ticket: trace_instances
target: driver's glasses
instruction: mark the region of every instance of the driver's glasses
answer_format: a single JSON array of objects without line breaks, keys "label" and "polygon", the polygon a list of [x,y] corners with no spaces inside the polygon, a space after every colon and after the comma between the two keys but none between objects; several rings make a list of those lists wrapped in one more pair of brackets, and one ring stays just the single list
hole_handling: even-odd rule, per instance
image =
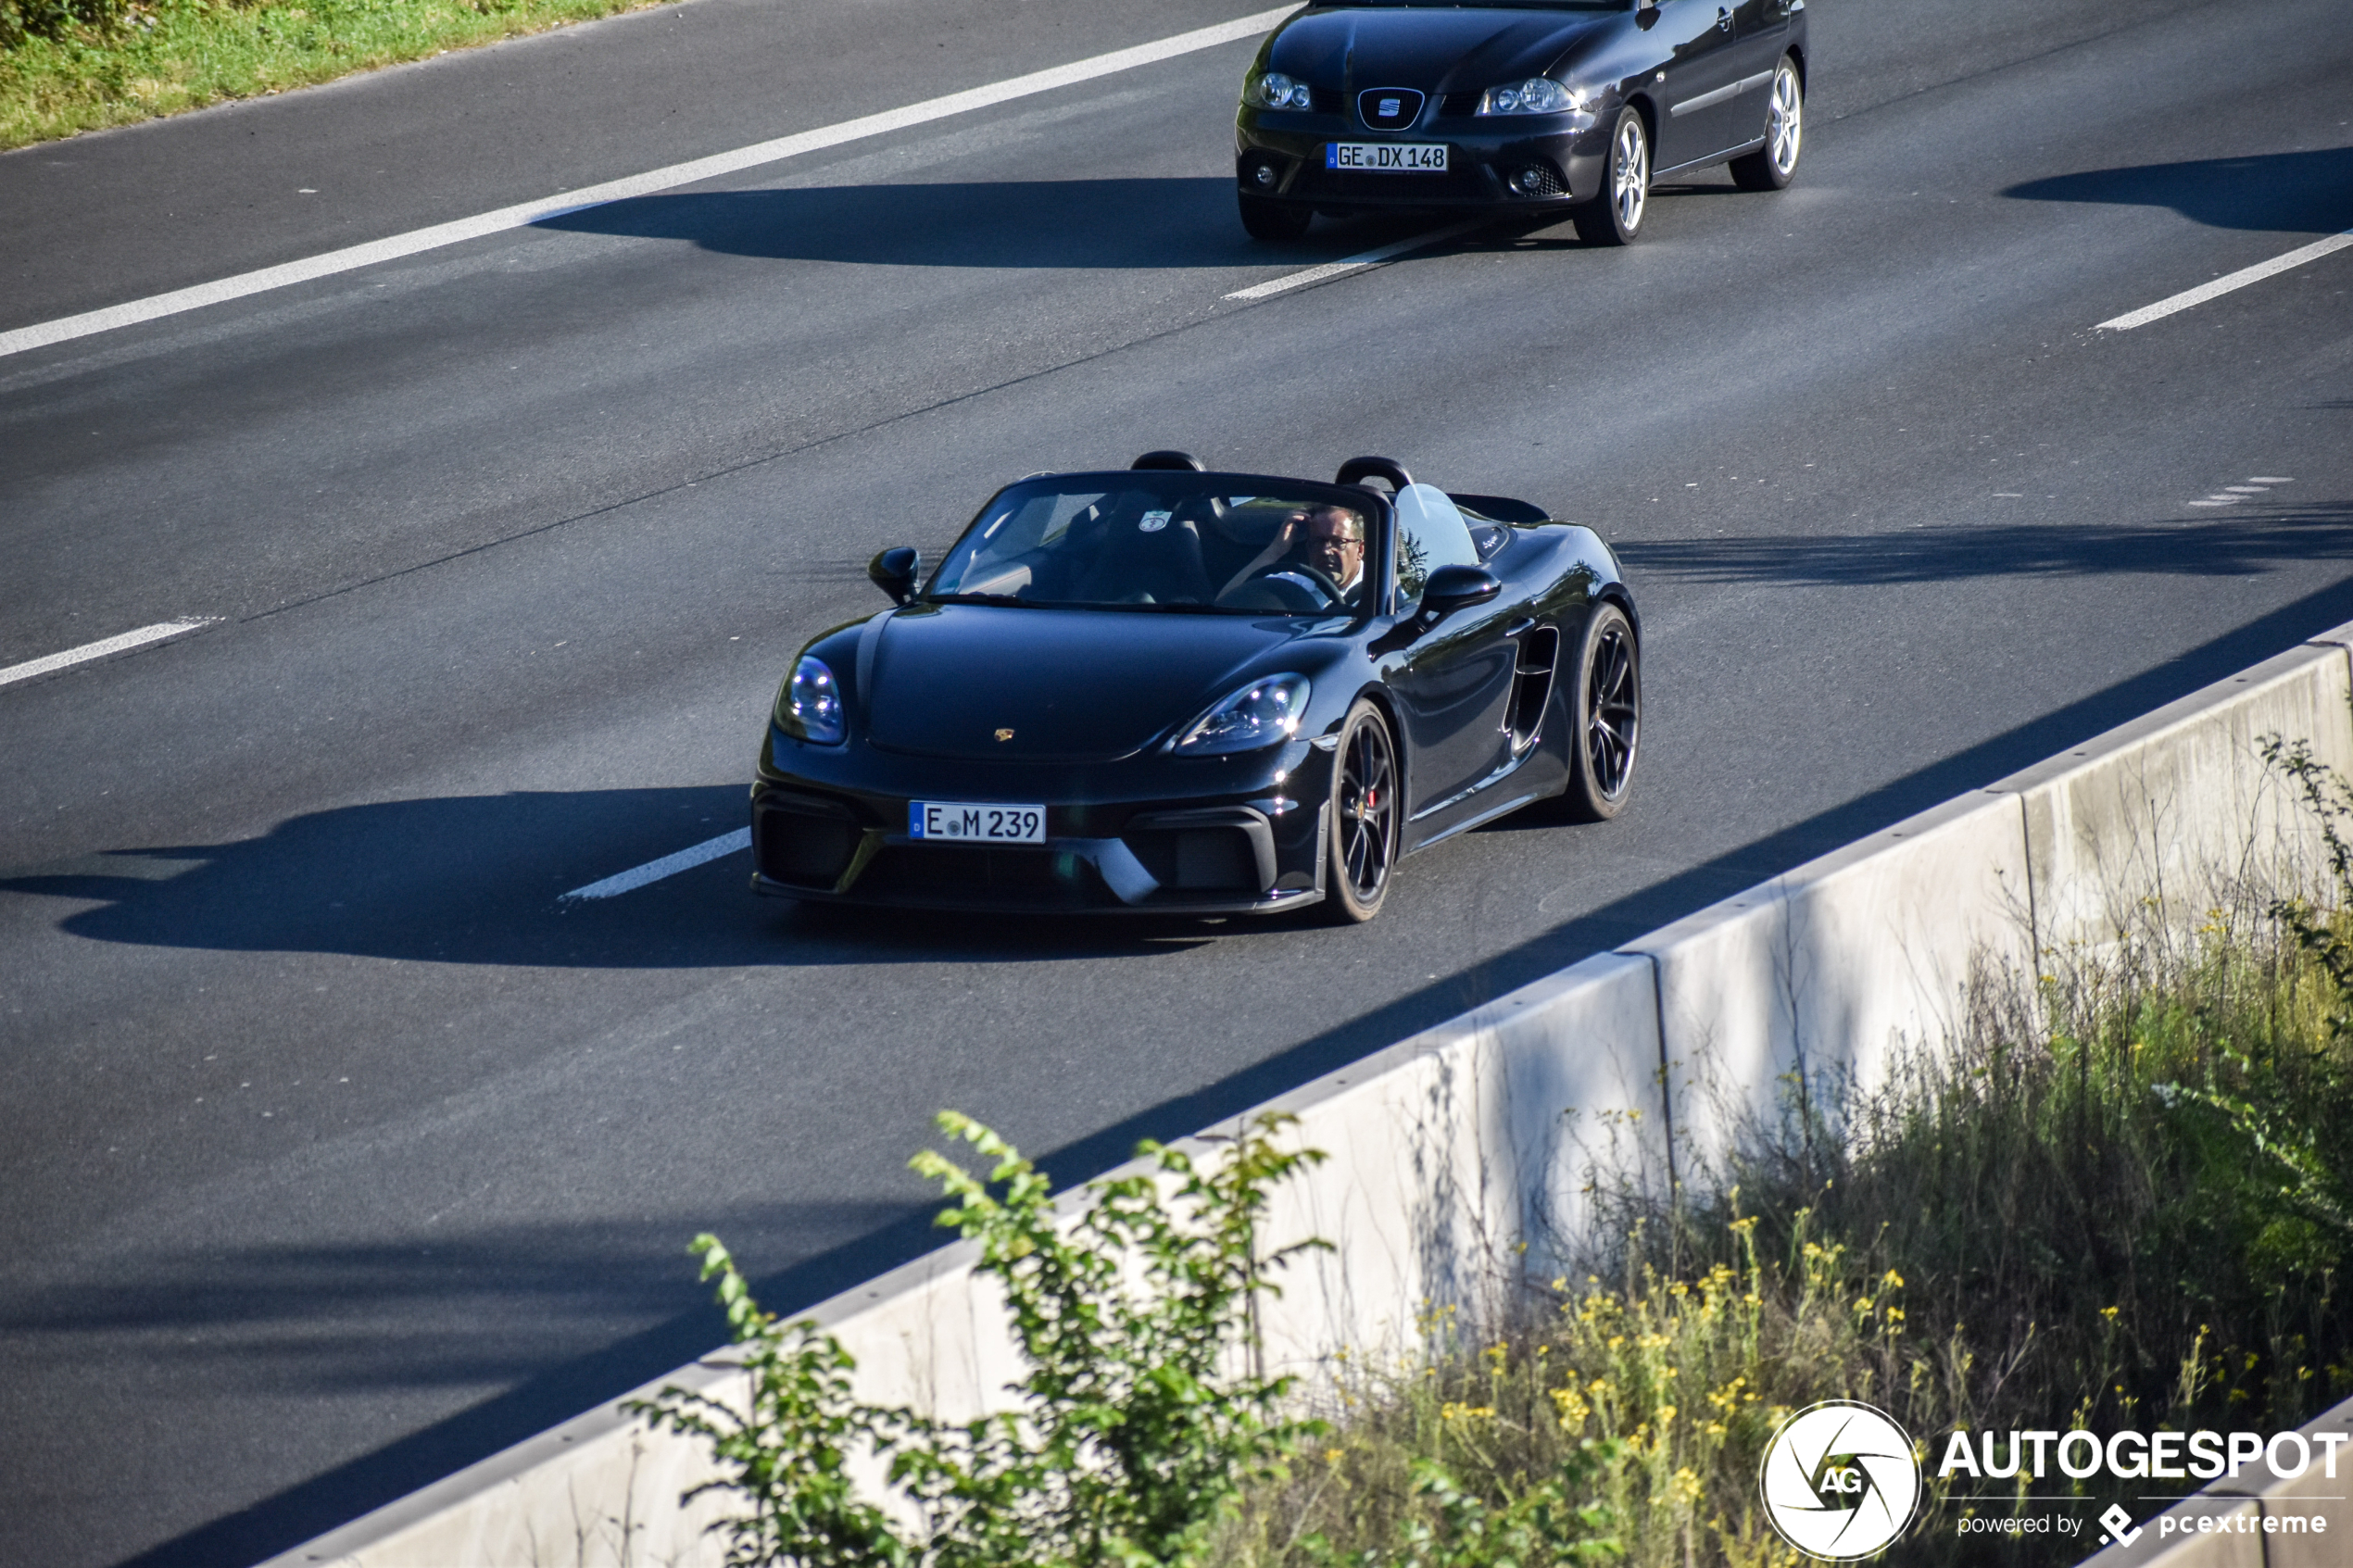
[{"label": "driver's glasses", "polygon": [[1352,520],[1316,518],[1310,521],[1308,533],[1316,543],[1341,552],[1361,551],[1365,543],[1359,526]]}]

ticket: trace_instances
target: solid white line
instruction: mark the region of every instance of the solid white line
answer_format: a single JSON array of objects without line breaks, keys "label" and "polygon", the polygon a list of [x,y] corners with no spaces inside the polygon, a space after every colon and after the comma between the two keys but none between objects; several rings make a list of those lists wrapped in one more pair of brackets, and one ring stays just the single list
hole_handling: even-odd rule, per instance
[{"label": "solid white line", "polygon": [[1299,7],[1288,5],[1244,18],[975,88],[679,164],[195,286],[0,333],[0,358],[346,271],[528,225],[585,208],[683,186],[786,158],[1055,90],[1266,32]]},{"label": "solid white line", "polygon": [[2246,268],[2114,319],[2097,324],[2095,330],[2126,331],[2142,326],[2316,259],[2353,245],[2352,229],[2271,259]]},{"label": "solid white line", "polygon": [[0,669],[0,686],[31,679],[70,666],[166,639],[217,623],[218,617],[182,619],[146,626],[88,645]]},{"label": "solid white line", "polygon": [[676,852],[643,865],[560,895],[561,899],[595,899],[610,897],[691,869],[750,846],[750,833],[748,827]]},{"label": "solid white line", "polygon": [[1285,291],[1315,283],[1351,271],[1378,265],[1412,251],[1449,239],[1479,227],[1482,220],[1474,220],[1447,227],[1225,295],[1227,300],[1256,300]]}]

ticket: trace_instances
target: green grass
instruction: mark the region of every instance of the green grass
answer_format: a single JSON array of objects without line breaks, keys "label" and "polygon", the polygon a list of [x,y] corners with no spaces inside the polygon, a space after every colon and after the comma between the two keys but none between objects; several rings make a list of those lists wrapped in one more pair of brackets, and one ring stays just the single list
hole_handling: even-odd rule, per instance
[{"label": "green grass", "polygon": [[0,148],[9,148],[333,80],[351,73],[638,8],[649,0],[305,0],[299,4],[230,5],[209,0],[73,1],[34,13],[26,0],[0,0]]}]

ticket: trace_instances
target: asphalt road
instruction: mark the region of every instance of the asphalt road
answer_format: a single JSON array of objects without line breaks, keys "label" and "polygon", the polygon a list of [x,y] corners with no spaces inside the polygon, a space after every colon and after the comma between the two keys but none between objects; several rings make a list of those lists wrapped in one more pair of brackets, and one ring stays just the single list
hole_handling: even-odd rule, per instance
[{"label": "asphalt road", "polygon": [[[1410,232],[1362,224],[1254,247],[1232,219],[1227,126],[1246,42],[702,186],[0,361],[0,666],[181,615],[224,618],[202,633],[0,692],[0,1561],[238,1564],[283,1548],[681,1361],[717,1338],[682,1247],[718,1229],[790,1308],[929,1244],[907,1158],[941,1106],[969,1110],[1074,1174],[1113,1164],[1139,1135],[1179,1134],[2353,617],[2353,250],[2123,334],[2093,324],[2353,224],[2352,40],[2333,0],[1815,1],[1816,92],[1799,184],[1757,197],[1716,176],[1658,195],[1642,245],[1598,253],[1561,230],[1494,232],[1251,305],[1225,294]],[[1371,928],[851,916],[752,900],[741,855],[588,908],[558,894],[736,827],[766,702],[805,636],[880,604],[862,563],[887,543],[941,544],[1000,479],[1167,445],[1235,466],[1320,475],[1356,452],[1388,452],[1438,483],[1528,496],[1617,541],[1645,607],[1649,711],[1636,809],[1600,828],[1502,823],[1416,859]],[[0,157],[0,331],[448,219],[1243,15],[1252,6],[1039,0],[984,23],[943,0],[800,6],[698,3],[236,109]]]}]

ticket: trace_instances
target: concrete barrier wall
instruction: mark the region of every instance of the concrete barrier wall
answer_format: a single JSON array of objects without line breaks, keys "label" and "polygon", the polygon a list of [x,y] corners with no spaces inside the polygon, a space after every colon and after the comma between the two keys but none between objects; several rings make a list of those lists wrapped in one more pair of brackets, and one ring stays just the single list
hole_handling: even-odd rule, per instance
[{"label": "concrete barrier wall", "polygon": [[2019,797],[2024,805],[2037,939],[2045,948],[2105,941],[2148,925],[2150,909],[2228,906],[2233,887],[2247,880],[2273,886],[2303,885],[2321,869],[2317,834],[2298,807],[2291,782],[2266,770],[2259,744],[2266,734],[2311,741],[2315,755],[2343,770],[2353,758],[2353,708],[2348,708],[2347,650],[2342,641],[2296,648],[1990,786]]},{"label": "concrete barrier wall", "polygon": [[1867,1090],[1881,1085],[1895,1042],[1941,1038],[1959,1015],[1972,965],[1983,959],[2020,962],[2030,948],[2030,897],[2021,813],[2016,797],[1979,793],[1961,797],[1659,930],[1629,947],[1657,965],[1662,1034],[1675,1095],[1672,1113],[1686,1164],[1705,1163],[1744,1119],[1774,1117],[1787,1090],[1802,1090],[1820,1104],[1840,1080]]},{"label": "concrete barrier wall", "polygon": [[[1649,1179],[1715,1158],[1743,1117],[1772,1114],[1780,1081],[1802,1073],[1875,1087],[1899,1042],[1934,1043],[1957,1016],[1974,964],[2026,961],[2057,944],[2106,941],[2141,919],[2150,897],[2201,898],[2241,872],[2309,872],[2315,839],[2258,754],[2264,733],[2311,740],[2320,758],[2353,774],[2353,627],[2346,627],[1994,785],[1931,809],[1607,954],[1597,956],[1269,1103],[1300,1118],[1300,1138],[1332,1158],[1280,1194],[1265,1235],[1270,1247],[1317,1235],[1335,1246],[1293,1266],[1264,1318],[1270,1364],[1307,1370],[1342,1348],[1391,1352],[1416,1346],[1423,1314],[1450,1304],[1477,1308],[1524,1262],[1548,1272],[1551,1249],[1586,1219],[1588,1170],[1597,1162]],[[724,1503],[681,1508],[678,1495],[709,1474],[700,1444],[646,1431],[611,1405],[596,1410],[273,1560],[268,1568],[337,1562],[358,1568],[719,1562],[722,1543],[700,1534]],[[950,1246],[824,1303],[812,1313],[858,1358],[861,1394],[961,1419],[997,1398],[1021,1369],[968,1248]],[[724,1350],[660,1380],[726,1395],[743,1386]]]}]

